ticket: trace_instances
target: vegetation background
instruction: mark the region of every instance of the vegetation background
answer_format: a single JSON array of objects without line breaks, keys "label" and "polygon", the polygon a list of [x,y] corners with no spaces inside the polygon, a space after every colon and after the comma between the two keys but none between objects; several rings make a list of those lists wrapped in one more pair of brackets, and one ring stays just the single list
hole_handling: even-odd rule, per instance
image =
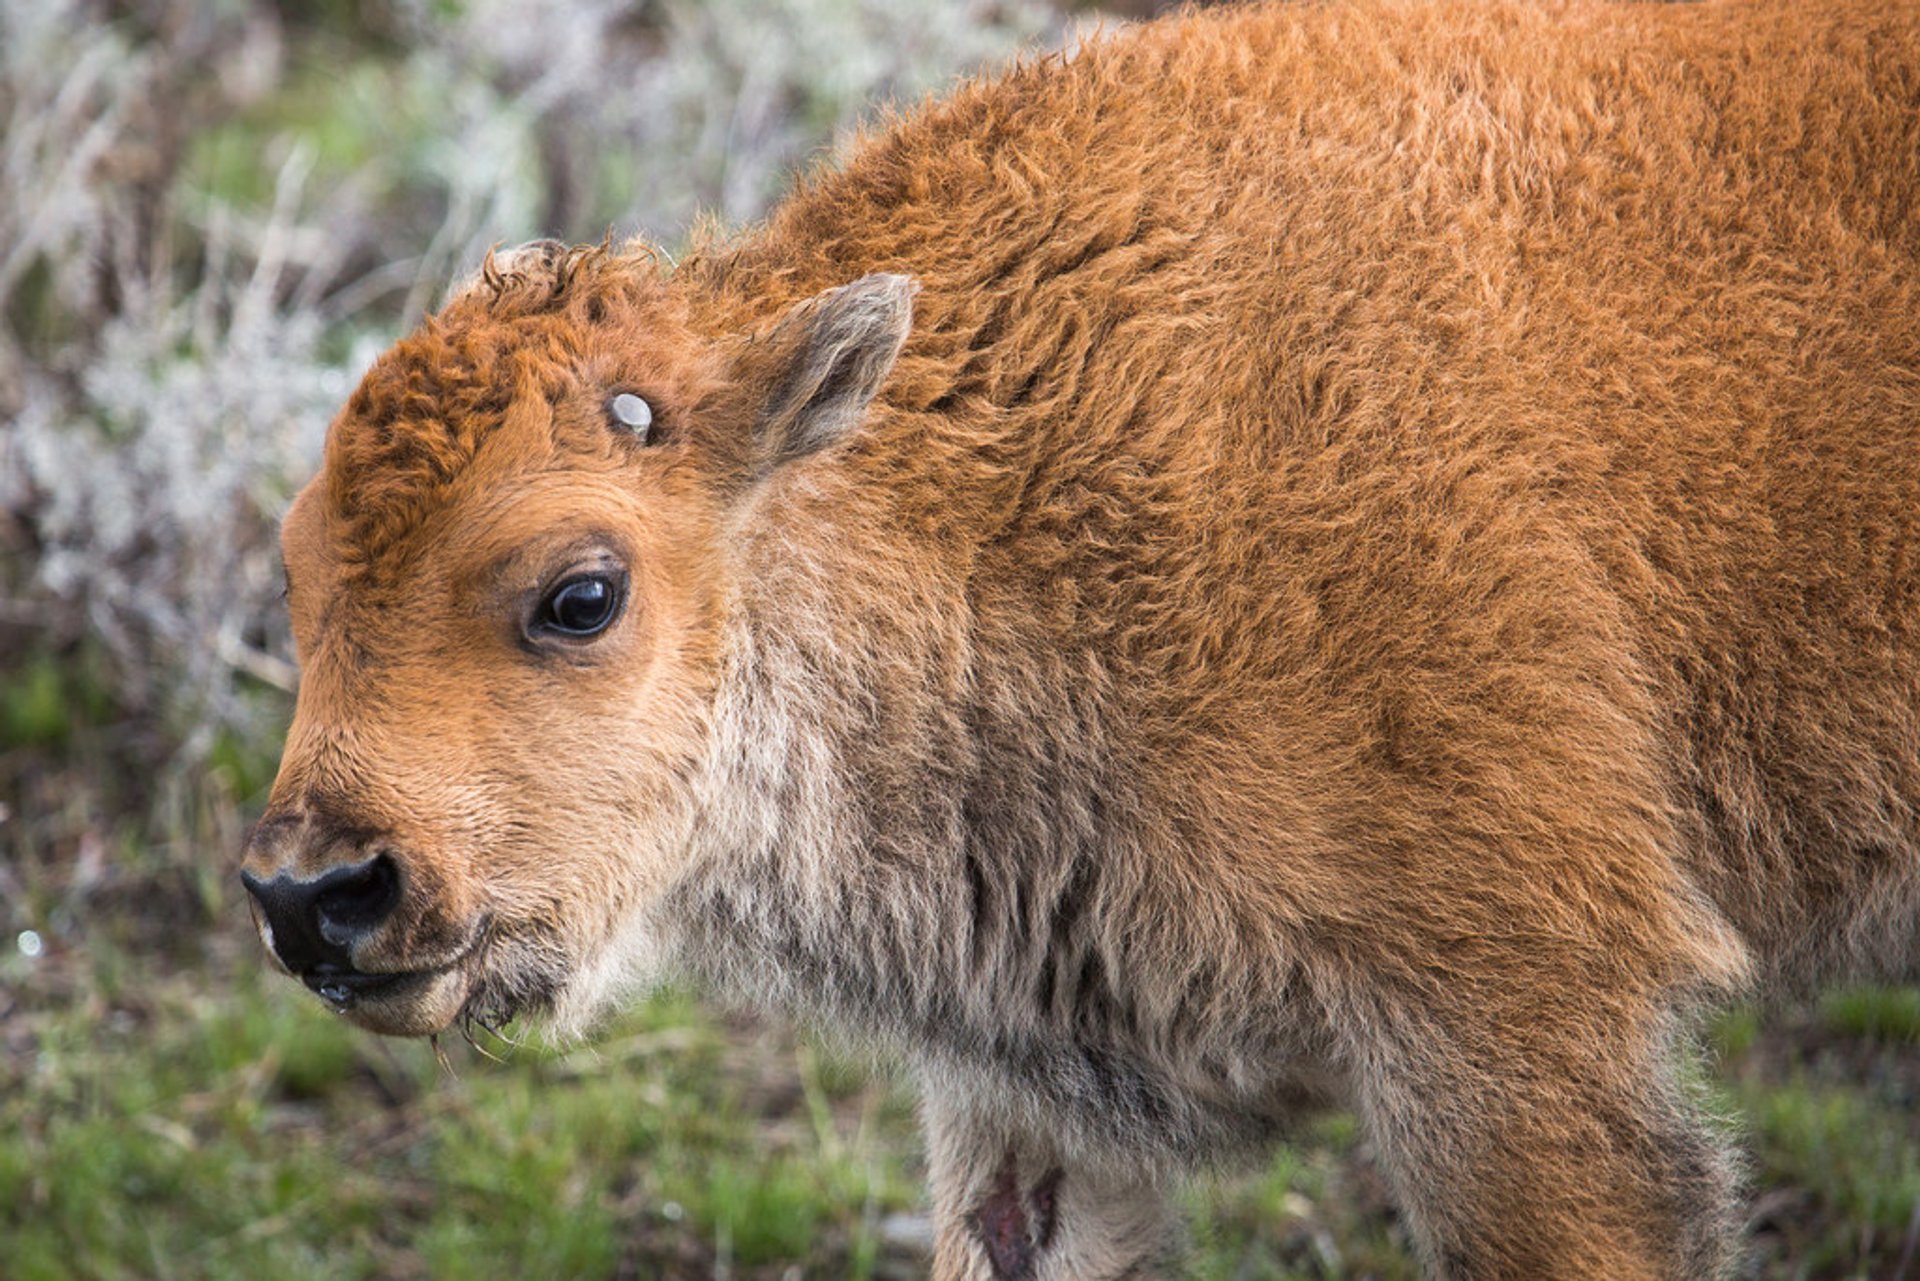
[{"label": "vegetation background", "polygon": [[[1022,48],[1062,46],[1096,16],[1061,0],[0,0],[0,1277],[895,1277],[924,1272],[927,1237],[911,1105],[891,1071],[751,1020],[662,995],[588,1049],[386,1043],[343,1027],[295,986],[266,976],[234,874],[240,842],[270,779],[293,690],[273,529],[293,490],[314,466],[325,425],[374,353],[418,320],[493,242],[643,232],[672,247],[700,214],[750,221],[879,102],[907,102]],[[1718,1022],[1700,1060],[1709,1088],[1753,1138],[1755,1277],[1920,1277],[1920,991],[1841,992],[1765,1021],[1739,1010]],[[1260,1170],[1195,1183],[1186,1194],[1200,1277],[1411,1277],[1406,1239],[1350,1118],[1332,1116]]]}]

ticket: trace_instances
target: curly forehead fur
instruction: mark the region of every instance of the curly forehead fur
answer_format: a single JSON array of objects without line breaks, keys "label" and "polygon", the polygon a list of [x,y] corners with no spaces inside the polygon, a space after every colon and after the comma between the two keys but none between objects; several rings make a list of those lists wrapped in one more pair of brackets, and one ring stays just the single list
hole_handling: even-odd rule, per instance
[{"label": "curly forehead fur", "polygon": [[[697,360],[679,308],[649,247],[635,244],[617,255],[604,247],[565,247],[549,242],[522,249],[503,259],[490,253],[478,276],[441,311],[377,360],[332,427],[326,449],[327,496],[346,563],[368,569],[405,541],[440,504],[522,397],[555,402],[579,385],[583,368],[604,375],[608,390],[640,384],[657,406],[687,404],[701,394]],[[604,453],[612,443],[605,430],[569,433],[563,420],[555,420],[549,437],[552,449]]]}]

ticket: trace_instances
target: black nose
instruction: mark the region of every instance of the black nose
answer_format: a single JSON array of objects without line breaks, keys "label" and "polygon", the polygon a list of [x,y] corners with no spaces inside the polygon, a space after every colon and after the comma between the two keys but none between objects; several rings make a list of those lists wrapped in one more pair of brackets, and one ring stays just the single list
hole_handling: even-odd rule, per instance
[{"label": "black nose", "polygon": [[370,934],[392,913],[400,898],[400,878],[393,860],[383,853],[359,864],[331,869],[315,879],[299,880],[284,872],[264,881],[243,870],[243,883],[258,905],[271,931],[273,948],[289,971],[306,977],[325,966],[323,973],[354,970],[351,947]]}]

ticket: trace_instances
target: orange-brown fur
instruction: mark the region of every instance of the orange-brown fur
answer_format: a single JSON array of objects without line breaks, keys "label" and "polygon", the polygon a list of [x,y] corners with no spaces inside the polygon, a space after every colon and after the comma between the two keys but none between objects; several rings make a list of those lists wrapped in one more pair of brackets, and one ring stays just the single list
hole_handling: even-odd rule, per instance
[{"label": "orange-brown fur", "polygon": [[[367,1025],[407,1033],[542,1006],[585,1019],[624,982],[667,971],[899,1048],[923,1080],[943,1277],[1145,1275],[1170,1259],[1161,1184],[1176,1169],[1259,1150],[1305,1106],[1347,1100],[1367,1124],[1433,1271],[1449,1277],[1705,1277],[1731,1266],[1734,1167],[1675,1073],[1699,1005],[1739,989],[1920,969],[1920,13],[1896,0],[1653,5],[1476,3],[1298,5],[1176,18],[1028,64],[888,124],[755,228],[668,269],[645,252],[535,250],[499,265],[377,365],[331,431],[324,471],[287,520],[286,549],[305,678],[280,780],[248,866],[308,875],[379,845],[401,861],[407,897],[356,965],[434,973],[416,999],[356,1011]],[[631,569],[631,604],[605,638],[562,659],[515,644],[530,592],[587,543]],[[656,444],[609,432],[601,404],[622,387],[652,402]],[[852,351],[851,398],[824,414],[797,370]]]}]

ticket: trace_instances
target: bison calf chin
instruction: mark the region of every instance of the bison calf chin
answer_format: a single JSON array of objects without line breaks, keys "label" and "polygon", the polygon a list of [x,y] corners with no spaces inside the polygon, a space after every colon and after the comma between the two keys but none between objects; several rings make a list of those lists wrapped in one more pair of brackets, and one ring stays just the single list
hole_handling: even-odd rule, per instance
[{"label": "bison calf chin", "polygon": [[1920,952],[1920,9],[1870,0],[1567,4],[1288,4],[1179,16],[1014,67],[888,125],[738,238],[705,244],[671,270],[650,253],[537,244],[501,257],[374,366],[330,429],[322,470],[288,512],[283,539],[303,682],[279,777],[244,868],[277,961],[352,1020],[394,1034],[536,1013],[575,1026],[663,973],[837,1029],[902,1054],[922,1082],[942,1278],[1126,1277],[1176,1266],[1165,1187],[1181,1170],[1258,1155],[1303,1111],[1334,1102],[1359,1113],[1432,1273],[1453,1278],[1701,1278],[1736,1256],[1734,1163],[1683,1082],[1697,1013],[1726,995],[1852,976],[1912,978]]}]

